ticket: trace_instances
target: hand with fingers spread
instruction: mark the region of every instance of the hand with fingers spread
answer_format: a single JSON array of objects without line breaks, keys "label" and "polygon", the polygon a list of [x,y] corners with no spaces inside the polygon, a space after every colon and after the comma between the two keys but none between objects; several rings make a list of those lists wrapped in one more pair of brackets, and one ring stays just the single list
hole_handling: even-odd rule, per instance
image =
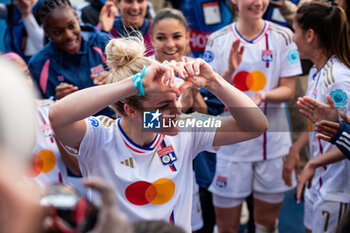
[{"label": "hand with fingers spread", "polygon": [[109,75],[109,72],[108,71],[104,71],[96,75],[92,73],[90,77],[92,78],[95,85],[101,85],[105,84]]},{"label": "hand with fingers spread", "polygon": [[78,87],[71,84],[66,83],[62,83],[55,88],[56,95],[56,99],[58,100],[78,90]]},{"label": "hand with fingers spread", "polygon": [[130,233],[132,232],[131,228],[128,223],[127,219],[125,215],[117,211],[115,194],[113,188],[104,180],[100,178],[94,177],[89,178],[84,180],[84,185],[91,188],[95,190],[100,194],[102,202],[100,208],[99,206],[99,211],[98,220],[94,228],[89,233]]},{"label": "hand with fingers spread", "polygon": [[105,5],[102,8],[100,12],[99,18],[99,22],[101,27],[101,30],[104,31],[108,32],[112,29],[115,17],[117,17],[119,13],[118,10],[113,1],[106,1]]},{"label": "hand with fingers spread", "polygon": [[236,70],[240,63],[241,63],[244,50],[244,45],[240,45],[240,40],[238,39],[233,42],[231,47],[229,56],[228,61],[228,66],[227,68],[222,75],[224,79],[230,83],[232,83],[233,74]]},{"label": "hand with fingers spread", "polygon": [[328,105],[321,103],[316,100],[306,96],[298,98],[298,99],[297,105],[301,108],[300,111],[304,116],[308,118],[314,123],[318,122],[322,120],[327,120],[331,121],[338,122],[338,111],[336,106],[334,102],[330,96],[327,96],[326,99],[329,105]]}]

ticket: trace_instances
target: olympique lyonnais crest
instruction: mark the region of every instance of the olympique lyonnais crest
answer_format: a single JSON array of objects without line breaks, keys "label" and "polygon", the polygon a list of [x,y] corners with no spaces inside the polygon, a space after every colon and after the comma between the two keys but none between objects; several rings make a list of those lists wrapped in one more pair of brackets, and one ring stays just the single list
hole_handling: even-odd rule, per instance
[{"label": "olympique lyonnais crest", "polygon": [[225,188],[227,185],[227,177],[218,176],[216,180],[216,185],[220,188]]},{"label": "olympique lyonnais crest", "polygon": [[263,50],[262,53],[262,61],[265,62],[271,62],[273,59],[273,54],[272,50]]},{"label": "olympique lyonnais crest", "polygon": [[174,151],[172,146],[169,146],[161,149],[157,152],[160,158],[163,165],[170,165],[174,163],[177,159],[177,158]]}]

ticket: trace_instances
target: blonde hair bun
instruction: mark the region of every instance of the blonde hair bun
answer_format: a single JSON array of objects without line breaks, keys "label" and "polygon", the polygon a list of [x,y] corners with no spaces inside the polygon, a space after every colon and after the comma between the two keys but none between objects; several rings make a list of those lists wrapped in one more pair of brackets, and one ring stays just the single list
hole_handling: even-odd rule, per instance
[{"label": "blonde hair bun", "polygon": [[111,68],[116,69],[129,65],[139,58],[143,58],[146,50],[145,45],[144,47],[143,37],[131,36],[130,37],[120,38],[110,40],[105,49],[107,57],[107,63]]}]

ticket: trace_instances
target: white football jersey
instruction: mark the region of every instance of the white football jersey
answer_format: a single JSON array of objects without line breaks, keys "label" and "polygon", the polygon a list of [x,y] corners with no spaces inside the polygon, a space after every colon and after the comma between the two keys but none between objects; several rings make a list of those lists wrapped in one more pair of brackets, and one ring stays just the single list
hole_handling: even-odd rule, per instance
[{"label": "white football jersey", "polygon": [[[126,134],[121,127],[120,123],[121,119],[114,121],[104,116],[86,118],[87,129],[78,153],[78,157],[83,176],[97,176],[102,177],[112,185],[116,193],[118,208],[128,215],[130,221],[158,219],[173,223],[185,229],[187,233],[191,232],[191,215],[193,184],[192,160],[201,150],[212,150],[213,141],[215,133],[198,128],[193,132],[181,132],[175,136],[168,136],[157,134],[153,142],[144,148],[134,143]],[[95,200],[96,196],[91,197]]]},{"label": "white football jersey", "polygon": [[[240,35],[236,28],[236,22],[210,35],[204,55],[204,59],[210,64],[217,73],[221,74],[226,70],[231,46],[234,41],[238,39],[245,47],[241,63],[233,75],[233,85],[240,90],[249,96],[251,96],[259,91],[268,91],[278,87],[280,77],[289,77],[301,74],[301,66],[298,52],[295,45],[292,40],[292,31],[286,28],[265,20],[265,26],[262,32],[255,39],[248,41]],[[254,139],[228,146],[222,146],[218,153],[218,157],[232,161],[259,161],[284,156],[288,153],[291,142],[286,110],[283,103],[262,103],[261,108],[266,115],[269,121],[269,130],[261,136]]]},{"label": "white football jersey", "polygon": [[[314,69],[312,69],[309,75],[309,79],[307,95],[322,103],[327,104],[326,98],[327,94],[331,96],[339,110],[349,115],[350,113],[350,102],[349,98],[350,94],[350,69],[333,56],[327,62],[318,72]],[[320,192],[322,196],[325,200],[343,202],[350,202],[350,161],[346,159],[344,160],[321,167],[316,169],[315,176],[313,180],[313,185],[310,192],[315,193]],[[309,140],[310,156],[314,157],[327,152],[337,147],[326,141],[320,140],[315,135],[319,132],[315,132],[313,127],[313,131],[309,133]]]},{"label": "white football jersey", "polygon": [[49,184],[67,183],[67,171],[65,166],[63,162],[56,144],[56,140],[53,136],[53,132],[52,132],[48,117],[49,110],[54,101],[49,99],[45,100],[36,100],[37,110],[37,122],[36,143],[33,152],[33,161],[30,167],[28,177],[31,177],[38,183],[42,186],[51,185]]}]

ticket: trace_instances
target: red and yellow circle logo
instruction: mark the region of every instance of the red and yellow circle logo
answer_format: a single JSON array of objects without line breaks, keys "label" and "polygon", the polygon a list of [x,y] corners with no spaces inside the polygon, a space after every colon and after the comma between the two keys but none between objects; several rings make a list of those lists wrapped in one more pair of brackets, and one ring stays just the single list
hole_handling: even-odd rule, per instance
[{"label": "red and yellow circle logo", "polygon": [[233,80],[233,83],[236,88],[242,91],[247,91],[249,90],[254,91],[258,91],[263,90],[265,86],[267,81],[266,77],[264,73],[260,71],[246,72],[248,71],[239,71],[235,76]]},{"label": "red and yellow circle logo", "polygon": [[54,168],[56,164],[56,157],[54,153],[51,150],[45,149],[43,150],[42,150],[33,157],[32,163],[30,167],[28,176],[33,177],[35,177],[42,173],[47,173],[51,172]]},{"label": "red and yellow circle logo", "polygon": [[169,179],[165,178],[161,178],[154,182],[155,183],[151,183],[144,181],[139,181],[132,184],[127,187],[125,191],[125,195],[128,201],[135,205],[145,205],[150,203],[156,205],[160,205],[165,203],[169,201],[172,197],[175,191],[175,185],[173,181]]}]

